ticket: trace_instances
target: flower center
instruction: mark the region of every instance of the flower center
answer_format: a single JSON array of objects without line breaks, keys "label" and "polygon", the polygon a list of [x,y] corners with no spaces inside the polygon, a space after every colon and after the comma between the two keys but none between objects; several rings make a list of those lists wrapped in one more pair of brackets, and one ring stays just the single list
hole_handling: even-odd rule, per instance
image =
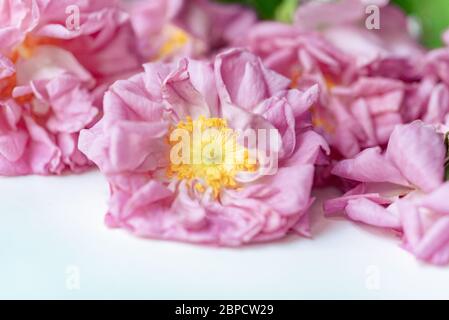
[{"label": "flower center", "polygon": [[184,48],[184,47],[190,40],[190,36],[184,31],[180,28],[173,26],[168,26],[164,31],[167,40],[165,41],[159,50],[157,57],[157,59],[161,59],[176,53]]},{"label": "flower center", "polygon": [[[18,46],[14,50],[9,56],[9,57],[15,65],[19,59],[30,59],[37,47],[41,45],[52,44],[56,44],[57,40],[49,38],[27,36],[23,42]],[[8,77],[0,80],[0,99],[7,99],[11,98],[14,89],[17,85],[17,77],[14,73],[14,75]],[[32,95],[26,95],[26,96],[15,98],[16,102],[20,103],[24,103],[28,102],[32,100]]]},{"label": "flower center", "polygon": [[169,143],[171,147],[170,156],[170,164],[167,170],[167,177],[182,180],[187,180],[191,187],[200,192],[205,192],[209,186],[212,190],[216,199],[223,188],[236,189],[240,187],[235,178],[239,172],[252,172],[256,171],[258,167],[255,157],[250,157],[249,150],[239,144],[237,140],[238,136],[237,132],[228,127],[226,120],[221,118],[208,118],[201,116],[196,120],[192,120],[189,116],[185,121],[181,121],[170,131]]},{"label": "flower center", "polygon": [[58,44],[58,40],[50,38],[42,37],[27,36],[23,42],[14,50],[10,57],[15,64],[19,58],[28,59],[32,57],[34,52],[38,46],[45,45],[54,45]]}]

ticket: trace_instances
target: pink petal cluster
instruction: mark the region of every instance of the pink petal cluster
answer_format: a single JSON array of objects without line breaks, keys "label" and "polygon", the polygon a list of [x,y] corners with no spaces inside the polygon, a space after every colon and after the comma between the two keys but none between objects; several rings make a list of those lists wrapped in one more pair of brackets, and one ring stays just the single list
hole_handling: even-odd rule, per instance
[{"label": "pink petal cluster", "polygon": [[[295,15],[295,26],[301,31],[317,31],[330,43],[351,57],[354,65],[363,75],[407,79],[412,78],[417,75],[416,64],[423,55],[424,51],[414,37],[410,35],[407,17],[398,7],[388,5],[389,0],[342,0],[337,2],[309,2],[298,8]],[[370,20],[370,15],[377,12],[373,10],[379,10],[378,21],[374,18]],[[379,23],[378,27],[374,23]]]},{"label": "pink petal cluster", "polygon": [[[343,216],[349,220],[389,230],[402,237],[402,247],[422,261],[440,265],[449,263],[449,184],[447,175],[449,170],[449,31],[442,35],[447,47],[427,51],[419,44],[407,16],[387,0],[304,1],[298,8],[291,24],[270,21],[260,22],[251,9],[204,0],[116,0],[4,0],[0,4],[0,175],[59,174],[65,171],[80,172],[95,164],[108,180],[111,192],[106,220],[107,226],[122,228],[142,237],[226,246],[233,246],[279,239],[291,232],[310,237],[309,208],[314,201],[312,187],[332,187],[340,189],[342,196],[325,201],[324,210],[328,217]],[[256,166],[233,166],[219,171],[209,166],[175,167],[170,158],[172,146],[166,141],[174,129],[203,121],[230,130],[273,130],[280,144],[264,149],[277,158],[276,167],[259,152]],[[241,150],[251,153],[256,147],[250,144]]]},{"label": "pink petal cluster", "polygon": [[255,13],[238,5],[224,5],[206,0],[157,0],[153,1],[137,0],[127,6],[132,18],[132,24],[138,38],[138,44],[140,51],[146,62],[158,60],[168,61],[185,56],[198,58],[205,57],[227,46],[238,45],[244,37],[244,32],[250,28],[256,21]]},{"label": "pink petal cluster", "polygon": [[[258,23],[249,31],[246,42],[248,48],[263,59],[264,64],[291,79],[291,88],[304,88],[316,83],[320,89],[320,98],[311,108],[314,130],[324,136],[332,148],[329,166],[319,172],[320,178],[314,186],[337,186],[346,193],[339,198],[328,200],[323,208],[329,217],[343,212],[346,217],[352,220],[379,227],[391,229],[403,236],[405,248],[424,261],[441,264],[449,262],[448,254],[449,244],[439,223],[444,214],[444,210],[428,207],[429,200],[412,200],[417,199],[438,199],[433,194],[441,194],[438,189],[444,190],[444,172],[447,159],[447,151],[441,131],[447,131],[449,108],[448,82],[449,62],[448,48],[442,48],[427,52],[420,46],[409,30],[409,22],[403,12],[386,1],[363,0],[344,0],[336,2],[307,2],[298,8],[293,26],[269,21]],[[371,30],[366,25],[370,4],[380,10],[381,28]],[[409,225],[420,226],[419,236],[411,233]],[[434,234],[440,229],[440,239]],[[406,213],[413,210],[420,214]]]},{"label": "pink petal cluster", "polygon": [[[139,69],[140,62],[133,49],[134,41],[131,25],[127,16],[114,1],[4,0],[0,5],[0,111],[0,174],[10,176],[32,174],[59,174],[66,170],[78,172],[87,168],[91,163],[77,148],[78,136],[81,129],[91,126],[100,115],[102,95],[110,83]],[[73,18],[66,12],[68,7],[73,9]]]},{"label": "pink petal cluster", "polygon": [[420,121],[416,121],[410,124],[397,126],[390,137],[387,149],[383,152],[379,147],[370,148],[363,151],[354,158],[343,160],[334,166],[332,173],[345,180],[347,185],[350,189],[340,198],[328,200],[325,204],[324,208],[327,215],[334,215],[343,211],[349,219],[377,227],[390,229],[400,232],[404,239],[405,247],[419,258],[426,261],[440,264],[449,262],[449,242],[447,236],[439,233],[435,234],[445,220],[444,215],[446,201],[442,195],[449,190],[444,182],[444,168],[447,152],[442,134],[437,132],[435,128]]},{"label": "pink petal cluster", "polygon": [[421,61],[423,67],[422,76],[418,82],[409,85],[405,103],[405,109],[407,114],[407,118],[412,119],[419,118],[428,123],[436,125],[447,122],[448,118],[449,108],[449,47],[445,47],[429,51]]},{"label": "pink petal cluster", "polygon": [[412,253],[419,259],[437,265],[447,265],[449,262],[449,231],[448,226],[449,214],[447,197],[449,196],[449,185],[447,182],[429,194],[422,195],[415,198],[401,200],[398,204],[398,211],[402,221],[404,248]]},{"label": "pink petal cluster", "polygon": [[[320,101],[314,107],[314,124],[327,139],[336,152],[344,157],[351,157],[365,148],[379,145],[384,147],[395,125],[410,121],[405,98],[410,83],[420,79],[420,72],[416,66],[416,62],[423,58],[424,51],[407,32],[405,15],[398,9],[388,6],[381,7],[382,26],[381,30],[368,30],[364,25],[366,2],[359,0],[345,0],[331,3],[311,2],[299,7],[294,26],[270,22],[259,23],[250,30],[247,41],[249,49],[263,58],[266,65],[292,79],[294,87],[308,86],[311,82],[320,84],[321,92]],[[386,5],[386,0],[375,3]]]},{"label": "pink petal cluster", "polygon": [[[321,162],[328,148],[324,139],[312,130],[309,119],[308,110],[317,97],[317,86],[311,87],[306,91],[289,90],[290,81],[265,67],[258,58],[246,51],[232,49],[217,56],[211,63],[188,59],[182,59],[172,64],[152,63],[144,66],[145,72],[114,84],[105,96],[103,119],[91,129],[81,132],[80,149],[95,162],[107,177],[111,187],[111,198],[106,222],[109,226],[125,228],[139,236],[229,246],[272,240],[283,237],[290,231],[309,236],[308,209],[312,202],[311,193],[315,164]],[[169,147],[165,141],[171,127],[188,116],[194,119],[200,116],[224,118],[232,129],[248,129],[271,128],[276,130],[281,138],[279,168],[274,175],[264,176],[256,172],[250,180],[244,175],[236,177],[241,189],[222,189],[216,200],[209,191],[199,192],[192,187],[191,181],[166,177]]]}]

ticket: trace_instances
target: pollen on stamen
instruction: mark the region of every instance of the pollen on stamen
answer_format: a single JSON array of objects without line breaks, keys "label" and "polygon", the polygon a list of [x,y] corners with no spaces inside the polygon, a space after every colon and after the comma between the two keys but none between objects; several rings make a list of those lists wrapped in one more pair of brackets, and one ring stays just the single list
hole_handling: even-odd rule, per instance
[{"label": "pollen on stamen", "polygon": [[[240,187],[235,178],[239,172],[252,172],[256,171],[258,167],[256,163],[251,163],[248,150],[244,147],[237,143],[237,136],[233,130],[229,128],[226,120],[221,118],[207,118],[201,115],[198,119],[194,120],[188,116],[185,121],[180,121],[171,131],[179,129],[185,130],[186,136],[189,137],[188,155],[183,157],[183,161],[174,161],[170,158],[170,164],[166,172],[166,176],[171,179],[175,178],[179,180],[187,180],[193,189],[203,194],[210,187],[215,198],[218,198],[220,193],[224,189],[236,189]],[[172,148],[182,142],[168,140]],[[207,153],[210,149],[215,152]]]},{"label": "pollen on stamen", "polygon": [[159,50],[157,55],[157,59],[161,59],[173,54],[182,49],[190,40],[190,36],[186,32],[179,28],[174,26],[168,26],[165,32],[167,35],[167,40],[163,44]]}]

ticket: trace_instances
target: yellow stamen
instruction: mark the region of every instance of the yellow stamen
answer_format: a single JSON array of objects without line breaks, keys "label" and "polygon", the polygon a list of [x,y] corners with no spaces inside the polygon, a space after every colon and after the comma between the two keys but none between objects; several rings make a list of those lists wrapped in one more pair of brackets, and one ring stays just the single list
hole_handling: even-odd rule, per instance
[{"label": "yellow stamen", "polygon": [[[174,161],[170,158],[170,164],[167,170],[167,177],[182,180],[187,180],[196,191],[203,193],[209,187],[212,189],[214,197],[218,197],[222,189],[238,189],[240,186],[234,177],[240,172],[253,172],[257,170],[257,165],[254,161],[250,161],[249,151],[244,147],[237,143],[237,136],[236,132],[229,128],[225,119],[217,118],[207,118],[200,116],[197,120],[193,120],[189,117],[184,121],[180,121],[176,127],[172,128],[171,133],[179,129],[185,130],[189,138],[188,155],[181,161]],[[179,144],[179,141],[174,141],[168,139],[173,151],[174,146]]]},{"label": "yellow stamen", "polygon": [[167,35],[167,39],[160,49],[156,58],[161,59],[171,55],[182,49],[190,40],[190,36],[183,30],[177,27],[173,26],[169,26],[165,31],[166,35]]}]

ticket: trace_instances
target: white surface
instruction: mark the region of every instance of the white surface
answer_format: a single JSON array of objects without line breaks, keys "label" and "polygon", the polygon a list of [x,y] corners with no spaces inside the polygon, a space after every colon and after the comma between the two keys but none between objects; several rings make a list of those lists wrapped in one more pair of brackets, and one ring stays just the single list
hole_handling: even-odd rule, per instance
[{"label": "white surface", "polygon": [[[310,240],[292,236],[283,241],[272,244],[255,245],[237,249],[222,249],[167,242],[138,239],[121,230],[109,230],[102,224],[109,190],[105,181],[96,171],[79,176],[51,177],[0,178],[0,298],[61,298],[65,299],[104,298],[218,299],[223,298],[242,299],[373,298],[449,298],[449,268],[435,268],[418,263],[398,246],[398,238],[343,221],[322,220],[319,212],[315,211],[314,239]],[[80,289],[75,287],[78,278]]]}]

